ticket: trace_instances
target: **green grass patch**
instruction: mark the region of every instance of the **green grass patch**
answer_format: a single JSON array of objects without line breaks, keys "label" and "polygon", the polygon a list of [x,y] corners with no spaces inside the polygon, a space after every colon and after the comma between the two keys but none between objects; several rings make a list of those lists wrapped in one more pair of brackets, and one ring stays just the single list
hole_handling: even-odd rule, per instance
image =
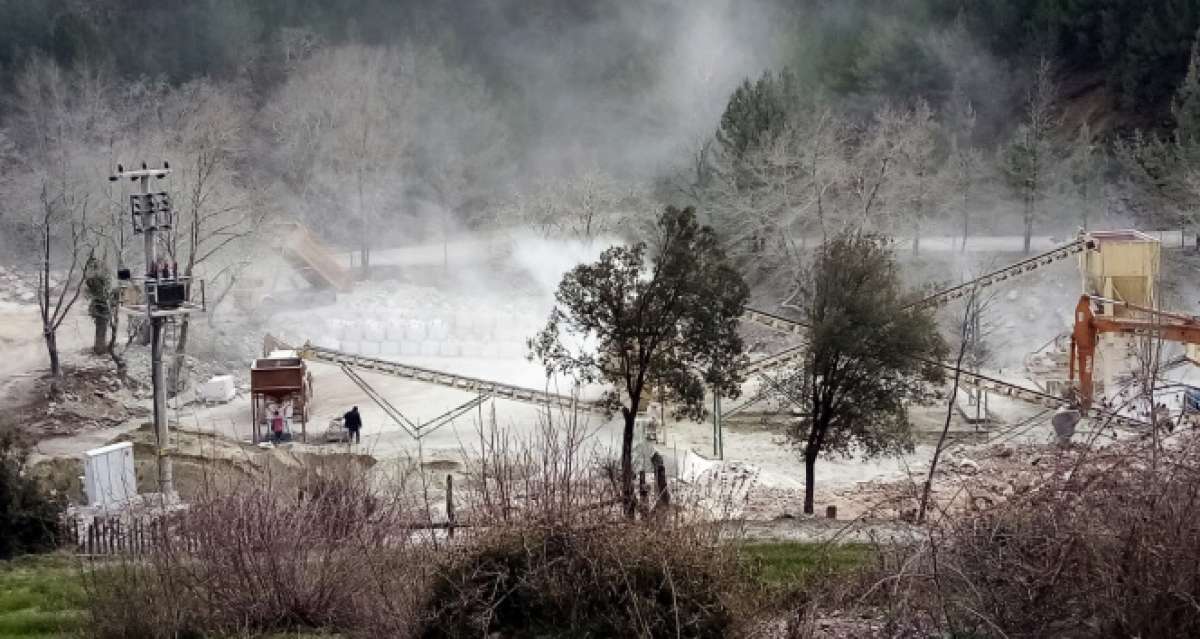
[{"label": "green grass patch", "polygon": [[74,559],[59,555],[25,557],[6,562],[0,562],[0,638],[58,637],[80,633],[86,624],[84,606],[85,594],[80,579],[80,570]]},{"label": "green grass patch", "polygon": [[850,573],[871,563],[875,549],[866,544],[824,544],[801,542],[763,542],[746,544],[742,548],[743,555],[756,576],[764,585],[790,587],[803,587],[811,584],[816,580]]}]

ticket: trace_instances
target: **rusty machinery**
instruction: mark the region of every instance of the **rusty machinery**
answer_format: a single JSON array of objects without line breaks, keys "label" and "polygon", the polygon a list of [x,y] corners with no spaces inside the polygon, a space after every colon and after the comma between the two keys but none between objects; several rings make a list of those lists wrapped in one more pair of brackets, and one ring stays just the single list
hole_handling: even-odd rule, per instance
[{"label": "rusty machinery", "polygon": [[[1200,344],[1200,318],[1158,310],[1126,302],[1090,295],[1082,295],[1077,304],[1074,315],[1074,324],[1070,342],[1069,367],[1069,379],[1074,382],[1078,373],[1078,384],[1075,388],[1079,405],[1085,410],[1091,408],[1094,398],[1094,365],[1096,348],[1101,334],[1113,334],[1131,337],[1146,337],[1187,344]],[[1127,309],[1143,316],[1143,318],[1115,317],[1096,313],[1092,304],[1108,304]]]}]

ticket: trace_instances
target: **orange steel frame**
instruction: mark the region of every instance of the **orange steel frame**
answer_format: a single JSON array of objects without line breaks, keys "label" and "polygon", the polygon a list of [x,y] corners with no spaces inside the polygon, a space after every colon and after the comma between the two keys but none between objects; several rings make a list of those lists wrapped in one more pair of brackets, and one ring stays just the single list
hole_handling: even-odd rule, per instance
[{"label": "orange steel frame", "polygon": [[[1074,381],[1077,370],[1079,375],[1078,400],[1083,409],[1090,408],[1093,398],[1094,388],[1093,370],[1095,351],[1100,335],[1106,333],[1134,336],[1154,337],[1170,341],[1192,344],[1200,344],[1200,318],[1161,311],[1133,304],[1084,294],[1076,305],[1069,363],[1069,380]],[[1150,315],[1153,320],[1097,317],[1092,309],[1092,301],[1117,305]]]}]

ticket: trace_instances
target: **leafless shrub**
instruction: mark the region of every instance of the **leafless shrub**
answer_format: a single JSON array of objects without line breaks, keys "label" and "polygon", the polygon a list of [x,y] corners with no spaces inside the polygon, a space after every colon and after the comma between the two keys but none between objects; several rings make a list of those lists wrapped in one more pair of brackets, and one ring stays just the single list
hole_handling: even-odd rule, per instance
[{"label": "leafless shrub", "polygon": [[466,490],[462,493],[460,518],[481,524],[496,525],[547,523],[571,524],[600,517],[607,517],[618,496],[616,485],[604,478],[600,451],[596,444],[587,416],[576,411],[546,411],[540,415],[538,427],[531,435],[523,436],[513,430],[482,422],[477,425],[478,449],[464,450]]},{"label": "leafless shrub", "polygon": [[[647,494],[641,519],[626,519],[616,482],[605,476],[586,421],[578,416],[545,416],[536,433],[525,438],[500,428],[480,428],[480,451],[465,451],[466,469],[455,483],[453,516],[443,509],[444,485],[419,458],[398,463],[394,475],[342,455],[311,456],[302,467],[271,465],[255,477],[213,475],[186,510],[171,517],[145,560],[128,560],[89,574],[91,607],[97,636],[178,636],[190,633],[249,634],[301,630],[327,630],[355,636],[478,636],[482,628],[505,633],[540,632],[544,635],[723,637],[736,633],[750,615],[753,585],[729,540],[729,530],[687,496],[668,508],[655,508],[653,494]],[[152,611],[138,615],[125,601]]]},{"label": "leafless shrub", "polygon": [[876,585],[871,593],[887,592],[898,623],[939,627],[960,634],[1007,637],[1175,637],[1200,635],[1200,530],[1193,515],[1200,499],[1200,445],[1191,433],[1171,437],[1155,459],[1152,440],[1118,444],[1105,449],[1064,451],[1053,460],[1055,472],[1040,486],[986,512],[944,518],[931,526],[927,540],[904,566]]},{"label": "leafless shrub", "polygon": [[[424,562],[414,560],[417,547],[409,531],[416,520],[414,502],[403,492],[384,493],[371,487],[370,476],[363,468],[330,455],[330,461],[291,478],[270,473],[224,485],[212,480],[187,510],[162,520],[160,535],[146,561],[127,560],[91,572],[88,580],[92,615],[98,636],[175,636],[201,630],[206,633],[236,633],[329,628],[382,631],[390,635],[409,624],[407,616],[425,579],[419,573]],[[143,604],[148,613],[131,610],[128,602]]]}]

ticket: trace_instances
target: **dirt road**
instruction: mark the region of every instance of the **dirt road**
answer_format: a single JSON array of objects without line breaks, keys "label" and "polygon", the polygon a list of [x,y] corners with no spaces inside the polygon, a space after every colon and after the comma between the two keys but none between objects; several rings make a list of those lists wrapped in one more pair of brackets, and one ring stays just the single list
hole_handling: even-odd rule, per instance
[{"label": "dirt road", "polygon": [[[41,332],[41,320],[37,305],[5,303],[0,303],[0,411],[8,410],[28,403],[37,379],[48,371],[48,356]],[[91,328],[85,318],[77,309],[64,321],[57,334],[60,351],[65,353],[86,347]]]}]

